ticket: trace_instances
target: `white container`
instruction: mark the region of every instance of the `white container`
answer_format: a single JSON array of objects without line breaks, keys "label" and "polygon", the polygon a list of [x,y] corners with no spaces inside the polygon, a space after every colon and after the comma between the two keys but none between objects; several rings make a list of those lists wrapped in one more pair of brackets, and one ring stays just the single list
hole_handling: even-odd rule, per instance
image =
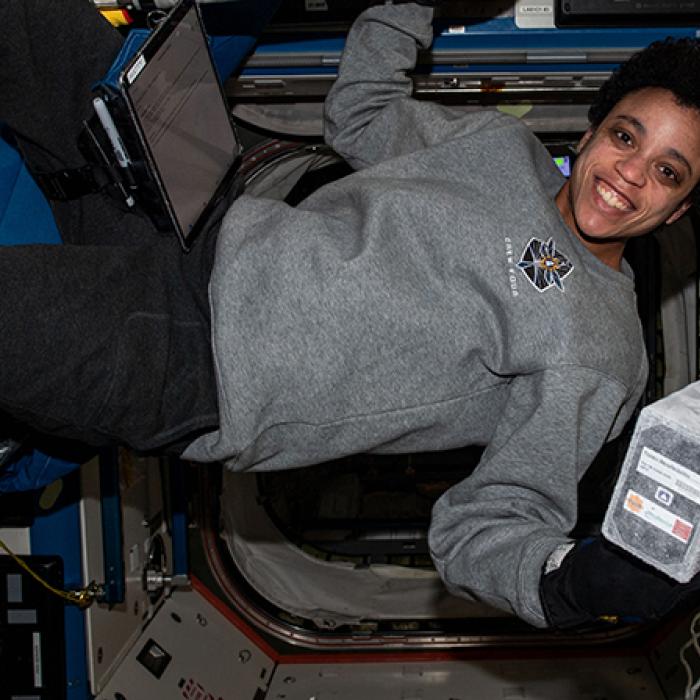
[{"label": "white container", "polygon": [[644,408],[641,412],[604,520],[602,532],[607,539],[679,582],[688,582],[700,569],[700,382],[696,382]]}]

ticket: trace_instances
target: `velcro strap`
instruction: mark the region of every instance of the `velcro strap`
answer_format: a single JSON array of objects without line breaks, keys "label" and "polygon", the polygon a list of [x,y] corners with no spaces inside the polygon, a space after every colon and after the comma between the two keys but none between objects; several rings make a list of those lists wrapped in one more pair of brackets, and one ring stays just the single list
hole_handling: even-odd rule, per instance
[{"label": "velcro strap", "polygon": [[101,166],[86,165],[79,168],[69,169],[47,173],[34,174],[34,177],[38,185],[46,197],[51,200],[66,201],[76,199],[88,194],[99,192],[112,181],[110,177]]}]

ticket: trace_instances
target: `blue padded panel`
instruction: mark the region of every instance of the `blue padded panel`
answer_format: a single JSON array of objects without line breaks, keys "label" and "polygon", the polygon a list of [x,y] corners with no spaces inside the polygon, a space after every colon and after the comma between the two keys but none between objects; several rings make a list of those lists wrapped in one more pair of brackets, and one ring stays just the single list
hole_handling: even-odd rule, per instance
[{"label": "blue padded panel", "polygon": [[5,139],[0,138],[0,245],[39,243],[57,243],[61,240],[49,205],[22,163],[21,156]]}]

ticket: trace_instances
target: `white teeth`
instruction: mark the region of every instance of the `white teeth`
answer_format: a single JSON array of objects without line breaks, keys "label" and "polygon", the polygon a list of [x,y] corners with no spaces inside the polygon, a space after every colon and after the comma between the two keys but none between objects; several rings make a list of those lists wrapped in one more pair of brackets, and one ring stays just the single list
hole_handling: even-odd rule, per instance
[{"label": "white teeth", "polygon": [[601,196],[608,205],[620,210],[628,210],[628,205],[616,195],[616,193],[603,187],[600,183],[596,183],[596,192]]}]

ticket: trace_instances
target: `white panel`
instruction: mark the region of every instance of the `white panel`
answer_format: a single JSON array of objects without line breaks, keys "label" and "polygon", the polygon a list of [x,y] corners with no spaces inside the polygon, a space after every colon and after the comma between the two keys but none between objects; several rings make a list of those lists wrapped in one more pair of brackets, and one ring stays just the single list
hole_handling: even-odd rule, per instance
[{"label": "white panel", "polygon": [[[96,700],[112,700],[120,695],[129,700],[169,700],[176,698],[203,700],[207,698],[233,700],[253,700],[258,690],[265,691],[275,664],[215,608],[196,592],[178,590],[173,593],[146,628],[118,670]],[[159,679],[137,659],[148,643],[151,639],[169,658]]]},{"label": "white panel", "polygon": [[[86,612],[88,655],[88,672],[92,693],[99,692],[138,636],[145,621],[152,612],[147,594],[143,587],[142,575],[153,530],[164,532],[164,527],[158,527],[162,513],[160,490],[159,464],[157,459],[137,457],[124,452],[120,458],[120,487],[122,502],[123,536],[123,557],[126,580],[125,602],[111,607],[103,604],[93,604]],[[83,553],[84,581],[104,582],[104,565],[102,547],[101,511],[99,496],[99,466],[96,459],[86,465],[81,471],[81,521]],[[169,539],[164,536],[169,551]]]},{"label": "white panel", "polygon": [[[30,529],[28,528],[0,528],[0,538],[9,548],[12,552],[18,555],[27,555],[31,554],[30,547]],[[2,549],[0,555],[6,554]]]},{"label": "white panel", "polygon": [[572,659],[489,661],[462,661],[436,663],[346,664],[325,665],[281,664],[276,670],[266,700],[374,700],[665,700],[648,663],[642,658]]}]

